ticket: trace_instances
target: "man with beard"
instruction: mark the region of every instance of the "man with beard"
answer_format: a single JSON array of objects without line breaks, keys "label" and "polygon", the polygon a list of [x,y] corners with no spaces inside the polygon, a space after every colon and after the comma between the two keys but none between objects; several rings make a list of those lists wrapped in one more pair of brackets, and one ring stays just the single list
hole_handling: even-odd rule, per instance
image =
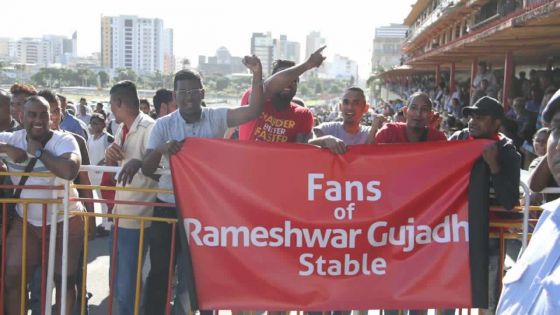
[{"label": "man with beard", "polygon": [[367,112],[369,107],[366,101],[364,91],[357,87],[352,87],[347,89],[338,108],[342,114],[343,122],[326,122],[321,124],[313,129],[315,137],[307,143],[329,149],[332,153],[339,154],[345,153],[348,145],[367,144],[370,135],[375,135],[375,133],[383,122],[381,115],[375,116],[372,128],[360,124],[362,116]]},{"label": "man with beard", "polygon": [[[179,109],[157,120],[147,143],[147,152],[142,164],[142,172],[147,175],[153,175],[160,165],[165,169],[170,169],[169,158],[179,152],[185,139],[192,138],[222,138],[227,129],[254,119],[261,113],[264,101],[263,93],[262,68],[260,61],[256,56],[245,56],[243,60],[244,65],[253,73],[253,79],[252,88],[254,92],[251,97],[249,106],[241,106],[233,108],[219,107],[204,107],[202,103],[205,95],[205,91],[201,75],[191,70],[182,70],[175,74],[173,95]],[[165,313],[167,290],[167,278],[169,271],[171,247],[172,229],[168,223],[152,222],[152,233],[149,238],[150,246],[150,258],[151,268],[145,285],[144,315],[157,315]],[[177,273],[178,282],[173,314],[187,314],[186,302],[187,294],[187,270],[190,259],[188,253],[184,253],[181,246],[175,246],[176,256]],[[158,193],[158,203],[168,203],[167,207],[154,207],[154,217],[181,218],[180,214],[174,206],[175,198],[173,194],[163,193]],[[172,175],[162,175],[159,180],[159,189],[173,190]],[[184,224],[178,224],[177,234],[181,236],[184,232]],[[201,314],[208,314],[213,311],[202,310]]]},{"label": "man with beard", "polygon": [[[312,54],[304,63],[296,66],[293,62],[284,60],[278,60],[274,63],[273,70],[273,75],[266,80],[264,86],[264,96],[266,100],[261,115],[256,119],[240,126],[239,131],[239,140],[251,140],[271,142],[291,142],[306,143],[311,136],[311,132],[313,127],[313,116],[310,110],[293,103],[292,100],[296,93],[299,81],[299,76],[305,72],[314,68],[319,67],[325,58],[321,54],[326,46],[323,46]],[[245,105],[250,93],[251,92],[247,91],[242,98],[241,104]]]},{"label": "man with beard", "polygon": [[404,143],[413,142],[436,141],[447,141],[446,137],[444,133],[428,126],[429,121],[432,114],[432,102],[427,94],[420,92],[412,94],[407,108],[406,115],[406,123],[389,123],[384,126],[377,133],[375,137],[375,143]]},{"label": "man with beard", "polygon": [[[560,235],[558,227],[560,223],[560,199],[557,199],[542,206],[543,211],[539,219],[528,246],[518,261],[506,274],[503,280],[503,288],[497,310],[498,314],[560,314]],[[551,173],[556,183],[560,184],[560,89],[552,97],[543,111],[543,121],[550,124],[552,131],[548,139],[546,162]]]},{"label": "man with beard", "polygon": [[[32,96],[27,99],[23,106],[22,120],[24,129],[11,133],[0,133],[0,153],[6,153],[10,159],[7,164],[10,172],[21,172],[28,169],[34,172],[51,172],[57,177],[28,177],[24,184],[17,175],[12,177],[12,182],[27,185],[54,186],[60,184],[60,179],[67,180],[72,180],[78,175],[81,159],[78,145],[71,135],[58,131],[50,129],[49,124],[50,120],[49,105],[43,97]],[[9,302],[6,309],[8,315],[20,314],[20,285],[22,266],[27,266],[28,275],[32,275],[34,270],[41,264],[42,212],[42,204],[31,204],[27,206],[27,222],[23,222],[25,208],[19,203],[16,207],[17,215],[7,236],[6,244],[8,253],[6,264],[6,278],[4,282],[6,293],[5,300]],[[79,252],[83,243],[83,221],[81,217],[76,216],[69,218],[68,260],[67,295],[66,315],[71,313],[72,308],[76,300],[75,284],[78,267]],[[22,189],[20,194],[21,198],[50,199],[58,195],[59,191]],[[60,314],[61,259],[57,259],[55,263],[55,275],[54,279],[57,295],[58,314]],[[61,216],[55,226],[58,230],[57,236],[56,253],[58,257],[62,252],[62,218]],[[22,261],[22,237],[25,224],[27,229],[27,252],[26,261]],[[48,207],[47,212],[47,225],[53,225],[50,219],[52,211],[61,211],[63,205]],[[70,201],[70,211],[83,211],[83,207],[80,202]],[[73,198],[77,197],[76,189],[71,189],[70,194]],[[35,157],[29,161],[28,154]]]},{"label": "man with beard", "polygon": [[[471,261],[476,261],[472,268],[484,274],[488,274],[488,309],[483,310],[483,314],[494,314],[497,305],[500,256],[499,239],[488,239],[489,205],[500,205],[509,211],[519,203],[519,187],[521,158],[511,140],[499,132],[504,115],[503,107],[496,99],[486,96],[478,100],[473,106],[463,108],[463,115],[469,118],[469,128],[457,132],[451,136],[449,140],[483,139],[494,140],[495,143],[488,145],[484,150],[481,158],[476,161],[471,172],[469,191],[469,204],[470,214],[478,217],[468,217],[472,228],[476,225],[480,227],[481,233],[470,233],[470,244],[482,244],[487,248],[470,248]],[[520,247],[512,242],[508,242],[506,248],[506,254],[515,261]],[[514,218],[511,213],[502,213],[501,217]],[[494,192],[490,194],[490,188],[493,188]],[[482,286],[479,290],[483,290]]]},{"label": "man with beard", "polygon": [[[378,144],[419,142],[432,141],[446,141],[447,139],[444,133],[429,126],[430,119],[432,115],[432,109],[433,105],[431,100],[426,93],[418,92],[411,95],[408,103],[407,110],[405,115],[406,119],[406,123],[389,123],[384,125],[376,134],[374,143]],[[390,315],[398,314],[397,310],[384,310],[384,313]],[[417,310],[411,310],[408,314],[422,314],[423,311]]]}]

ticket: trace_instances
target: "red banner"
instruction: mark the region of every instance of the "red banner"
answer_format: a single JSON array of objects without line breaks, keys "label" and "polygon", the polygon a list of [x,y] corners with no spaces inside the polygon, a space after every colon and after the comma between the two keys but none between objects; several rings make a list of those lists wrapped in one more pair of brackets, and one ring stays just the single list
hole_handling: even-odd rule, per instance
[{"label": "red banner", "polygon": [[183,217],[193,265],[199,309],[339,310],[385,308],[390,309],[448,307],[467,307],[471,305],[471,294],[469,262],[467,189],[471,167],[488,141],[463,141],[436,143],[354,146],[344,155],[335,155],[308,145],[263,143],[205,139],[189,139],[180,153],[171,159],[176,198]]}]

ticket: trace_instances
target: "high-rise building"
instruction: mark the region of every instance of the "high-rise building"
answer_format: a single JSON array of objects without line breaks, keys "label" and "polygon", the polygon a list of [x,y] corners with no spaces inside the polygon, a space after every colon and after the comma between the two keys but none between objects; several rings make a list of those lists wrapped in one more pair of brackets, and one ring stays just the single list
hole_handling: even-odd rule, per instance
[{"label": "high-rise building", "polygon": [[280,35],[280,39],[274,39],[274,59],[281,59],[294,61],[296,64],[300,62],[300,44],[297,42],[288,41],[286,35]]},{"label": "high-rise building", "polygon": [[51,57],[53,58],[52,63],[67,64],[72,60],[70,59],[77,57],[77,32],[74,32],[71,39],[63,36],[53,35],[47,35],[42,38],[50,42]]},{"label": "high-rise building", "polygon": [[327,69],[327,78],[342,80],[352,80],[357,83],[358,79],[358,65],[356,61],[352,60],[345,56],[335,55],[332,61],[329,62],[326,67]]},{"label": "high-rise building", "polygon": [[101,18],[101,41],[102,63],[104,67],[112,69],[123,68],[131,69],[138,73],[152,73],[156,71],[164,72],[165,51],[172,54],[172,30],[168,30],[164,31],[163,21],[161,19],[143,18],[135,16],[125,16],[111,17],[105,16]]},{"label": "high-rise building", "polygon": [[306,53],[305,58],[307,58],[314,52],[318,49],[326,44],[326,40],[322,37],[321,38],[320,32],[315,31],[310,33],[306,36]]},{"label": "high-rise building", "polygon": [[10,55],[10,39],[8,38],[1,37],[0,40],[0,58],[3,59],[7,59]]},{"label": "high-rise building", "polygon": [[217,64],[231,64],[231,57],[232,57],[228,49],[227,48],[222,46],[216,51],[216,53],[217,61],[216,59]]},{"label": "high-rise building", "polygon": [[51,42],[45,39],[37,38],[21,38],[21,39],[11,42],[10,52],[15,62],[25,64],[35,64],[43,66],[53,63],[53,57],[52,53]]},{"label": "high-rise building", "polygon": [[164,74],[171,74],[175,72],[175,67],[176,63],[173,51],[174,47],[174,42],[173,29],[168,28],[164,29],[163,38],[163,56],[164,60],[163,71]]},{"label": "high-rise building", "polygon": [[202,74],[207,75],[229,75],[235,73],[246,73],[247,71],[246,67],[243,65],[241,57],[232,56],[227,48],[223,46],[217,49],[215,56],[198,56],[198,69]]},{"label": "high-rise building", "polygon": [[263,71],[263,76],[265,77],[270,75],[272,71],[272,65],[274,58],[274,42],[269,31],[267,34],[261,33],[253,33],[251,39],[251,53],[257,56],[260,60],[262,65]]},{"label": "high-rise building", "polygon": [[75,31],[72,36],[72,57],[77,57],[77,31]]},{"label": "high-rise building", "polygon": [[374,71],[379,66],[387,69],[400,64],[401,56],[401,48],[408,30],[407,26],[399,24],[390,24],[390,26],[379,27],[375,29],[375,36],[373,40],[372,66]]},{"label": "high-rise building", "polygon": [[[315,31],[310,33],[306,36],[306,53],[305,58],[307,58],[314,52],[326,44],[326,40],[321,36],[320,32]],[[328,77],[326,66],[321,66],[320,68],[307,71],[304,75],[304,77]]]},{"label": "high-rise building", "polygon": [[[46,35],[41,38],[21,38],[16,40],[8,41],[8,54],[10,58],[17,63],[34,64],[45,66],[56,63],[61,64],[69,64],[70,61],[77,56],[77,34],[75,31],[72,38],[56,35]],[[0,56],[6,45],[5,40],[0,41]]]}]

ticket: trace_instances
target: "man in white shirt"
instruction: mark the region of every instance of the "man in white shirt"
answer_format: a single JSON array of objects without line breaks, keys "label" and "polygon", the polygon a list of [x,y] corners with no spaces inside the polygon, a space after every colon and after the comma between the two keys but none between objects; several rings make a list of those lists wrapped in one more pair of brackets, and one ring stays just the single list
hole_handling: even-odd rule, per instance
[{"label": "man in white shirt", "polygon": [[[33,96],[27,99],[23,106],[23,123],[24,129],[11,133],[0,133],[0,153],[6,153],[9,158],[6,163],[10,172],[23,172],[30,160],[28,154],[37,159],[32,172],[50,172],[57,177],[28,177],[25,185],[53,186],[62,184],[61,180],[72,180],[77,176],[81,161],[81,156],[77,142],[71,135],[58,131],[51,130],[49,126],[50,121],[49,104],[43,97]],[[43,220],[42,204],[17,204],[16,211],[18,215],[14,220],[6,240],[8,254],[6,264],[6,293],[5,300],[10,302],[6,304],[6,314],[11,315],[19,314],[21,276],[23,263],[27,265],[27,274],[32,275],[34,270],[41,264],[41,242],[46,240],[42,240],[41,228]],[[75,281],[78,264],[78,258],[83,242],[83,221],[81,217],[71,217],[69,223],[67,298],[67,315],[71,311],[76,299]],[[22,189],[20,195],[22,199],[34,198],[39,199],[53,199],[60,198],[63,194],[58,190]],[[23,226],[27,224],[27,258],[26,263],[21,261]],[[60,256],[62,252],[62,217],[57,224],[58,231],[57,236],[56,255]],[[61,284],[61,270],[60,257],[55,262],[55,284],[59,293]],[[46,224],[51,226],[50,217],[50,212],[63,210],[61,205],[48,205],[46,213]],[[83,211],[84,207],[78,202],[70,202],[70,211]],[[12,183],[20,183],[20,176],[12,176]],[[57,306],[60,314],[60,294],[57,294]],[[72,197],[77,197],[76,189],[70,191]],[[22,221],[26,216],[27,222]]]},{"label": "man in white shirt", "polygon": [[[116,133],[114,142],[107,148],[105,158],[108,165],[118,165],[123,167],[118,176],[118,182],[124,186],[135,188],[157,188],[157,182],[152,178],[138,172],[146,155],[149,136],[154,125],[154,120],[139,110],[139,100],[135,84],[130,81],[121,81],[112,87],[110,91],[111,110],[120,125]],[[117,252],[112,254],[116,255],[116,266],[110,266],[117,269],[115,279],[115,294],[120,315],[134,315],[136,277],[141,228],[145,229],[146,239],[149,239],[150,222],[145,222],[143,226],[139,220],[120,219],[113,227],[118,229],[117,246]],[[117,204],[113,208],[113,214],[152,217],[154,207],[145,205]],[[141,202],[155,202],[156,193],[150,192],[126,191],[118,190],[115,195],[115,200],[121,200]],[[144,257],[147,248],[146,243],[143,248],[142,257]],[[112,243],[112,233],[109,245]]]},{"label": "man in white shirt", "polygon": [[[264,100],[263,94],[262,67],[260,61],[256,56],[244,58],[243,63],[253,74],[252,95],[248,106],[244,106],[232,108],[221,107],[202,107],[205,92],[201,76],[197,73],[190,70],[179,71],[174,77],[174,98],[178,107],[176,111],[157,120],[147,145],[148,151],[142,165],[143,174],[153,174],[161,163],[168,170],[170,156],[179,152],[185,139],[190,138],[222,138],[228,127],[234,127],[256,118],[262,111]],[[154,222],[152,234],[150,240],[150,253],[151,269],[147,279],[144,309],[145,315],[158,315],[164,312],[167,293],[166,285],[169,265],[171,230],[171,226],[166,223]],[[178,284],[173,314],[186,314],[185,304],[186,290],[187,283],[185,265],[189,259],[178,244],[176,248],[178,264]],[[175,207],[155,207],[154,216],[159,217],[170,217],[177,218],[180,214]],[[162,175],[159,180],[159,189],[173,189],[171,175]],[[158,193],[159,202],[171,204],[175,203],[174,195],[170,194]],[[178,229],[184,229],[183,224],[178,224]],[[211,311],[201,311],[202,314],[207,314]]]}]

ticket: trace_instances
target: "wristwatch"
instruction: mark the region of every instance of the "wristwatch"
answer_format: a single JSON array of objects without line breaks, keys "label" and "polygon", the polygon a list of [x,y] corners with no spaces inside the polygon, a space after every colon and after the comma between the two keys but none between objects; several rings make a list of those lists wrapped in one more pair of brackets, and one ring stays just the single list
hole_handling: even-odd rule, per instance
[{"label": "wristwatch", "polygon": [[38,148],[35,152],[35,155],[34,153],[35,158],[40,159],[42,157],[44,149],[40,148],[39,150]]}]

